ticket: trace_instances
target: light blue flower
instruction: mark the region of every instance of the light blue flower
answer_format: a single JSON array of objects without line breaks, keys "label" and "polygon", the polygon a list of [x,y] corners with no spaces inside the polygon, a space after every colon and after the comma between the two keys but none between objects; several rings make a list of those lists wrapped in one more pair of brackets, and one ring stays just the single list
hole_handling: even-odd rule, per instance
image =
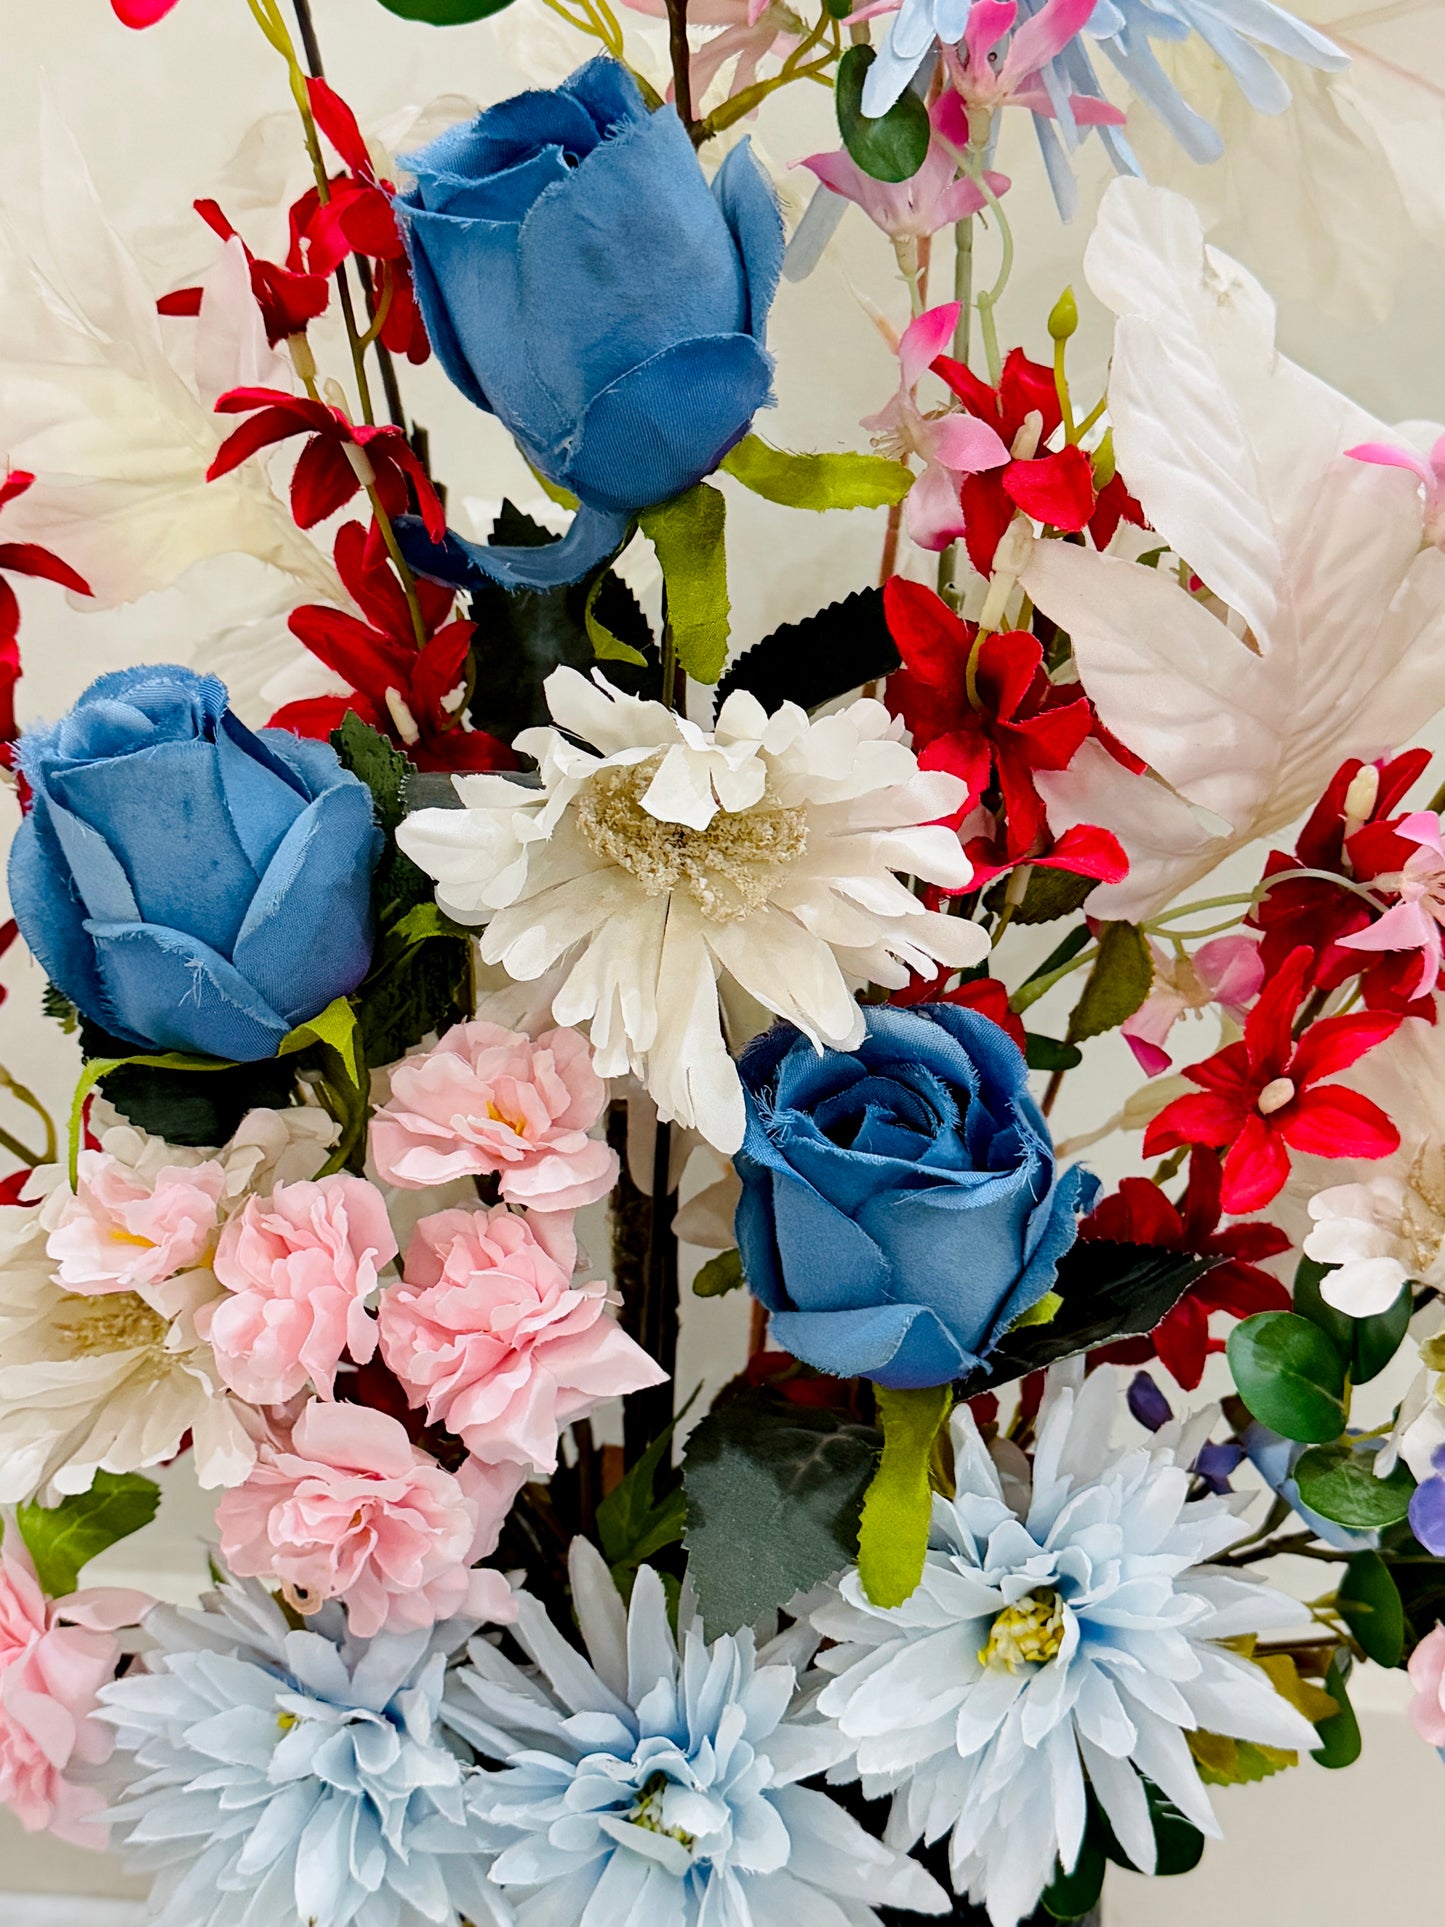
[{"label": "light blue flower", "polygon": [[578,1539],[571,1558],[574,1601],[591,1664],[553,1628],[539,1604],[523,1596],[512,1633],[536,1664],[535,1676],[480,1642],[449,1695],[443,1715],[485,1755],[517,1763],[489,1777],[479,1810],[508,1842],[491,1875],[516,1900],[518,1927],[523,1927],[783,1927],[877,1927],[878,1904],[937,1914],[948,1910],[947,1896],[920,1866],[866,1833],[830,1797],[797,1783],[835,1764],[848,1750],[835,1728],[798,1707],[796,1676],[818,1642],[805,1627],[796,1627],[756,1653],[749,1631],[707,1642],[684,1608],[680,1650],[670,1628],[662,1583],[648,1567],[641,1569],[626,1613],[598,1552]]},{"label": "light blue flower", "polygon": [[471,1808],[478,1772],[458,1755],[437,1719],[448,1658],[476,1628],[475,1620],[364,1641],[348,1638],[341,1609],[331,1606],[295,1631],[263,1589],[254,1583],[227,1583],[197,1611],[156,1608],[145,1623],[157,1646],[144,1665],[104,1690],[102,1715],[117,1727],[116,1765],[126,1788],[114,1812],[133,1867],[154,1873],[153,1927],[453,1927],[461,1914],[480,1927],[504,1927],[512,1913],[488,1879],[490,1834]]}]

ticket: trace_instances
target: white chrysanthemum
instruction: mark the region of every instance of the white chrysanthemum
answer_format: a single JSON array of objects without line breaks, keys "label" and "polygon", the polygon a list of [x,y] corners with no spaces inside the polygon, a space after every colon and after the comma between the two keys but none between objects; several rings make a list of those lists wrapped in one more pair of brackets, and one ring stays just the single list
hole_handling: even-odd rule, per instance
[{"label": "white chrysanthemum", "polygon": [[564,667],[545,683],[555,728],[524,731],[517,745],[541,764],[541,789],[527,790],[499,775],[455,778],[465,810],[424,810],[404,821],[398,842],[438,884],[438,903],[461,922],[486,924],[481,954],[523,982],[558,973],[550,1008],[556,1023],[588,1027],[601,1075],[638,1074],[666,1117],[693,1126],[729,1154],[743,1139],[743,1094],[720,1024],[718,978],[823,1044],[851,1050],[864,1035],[854,991],[868,982],[898,988],[915,972],[977,962],[988,946],[979,927],[925,908],[899,874],[957,889],[971,874],[956,834],[936,822],[961,804],[965,785],[945,772],[922,772],[882,705],[866,698],[816,722],[790,703],[769,717],[750,693],[733,692],[708,733],[655,701],[641,701]]},{"label": "white chrysanthemum", "polygon": [[444,1707],[444,1717],[486,1757],[512,1763],[473,1792],[473,1808],[502,1847],[490,1876],[515,1904],[518,1927],[556,1927],[579,1921],[659,1927],[877,1927],[880,1904],[934,1914],[948,1911],[948,1898],[921,1866],[870,1836],[827,1795],[798,1783],[840,1761],[848,1747],[836,1729],[800,1704],[796,1678],[818,1642],[806,1625],[797,1625],[756,1653],[750,1631],[707,1641],[683,1605],[680,1647],[670,1628],[663,1586],[651,1568],[641,1568],[626,1612],[599,1553],[578,1539],[570,1557],[574,1600],[591,1664],[557,1632],[538,1603],[522,1594],[513,1634],[539,1671],[520,1670],[487,1642],[477,1642]]},{"label": "white chrysanthemum", "polygon": [[817,1701],[855,1748],[855,1767],[867,1794],[895,1796],[886,1839],[901,1848],[951,1832],[951,1870],[955,1888],[986,1907],[994,1927],[1012,1927],[1034,1909],[1058,1862],[1074,1867],[1086,1823],[1086,1777],[1125,1852],[1145,1872],[1156,1864],[1146,1778],[1204,1833],[1219,1831],[1184,1735],[1195,1729],[1281,1748],[1313,1747],[1316,1731],[1274,1690],[1265,1672],[1219,1642],[1299,1622],[1302,1608],[1266,1586],[1204,1565],[1244,1531],[1226,1499],[1190,1499],[1190,1465],[1213,1414],[1167,1428],[1138,1449],[1111,1448],[1110,1433],[1119,1408],[1117,1377],[1106,1367],[1081,1385],[1078,1367],[1054,1369],[1040,1416],[1030,1487],[1005,1486],[966,1408],[953,1419],[957,1489],[952,1501],[937,1497],[923,1581],[903,1607],[886,1611],[867,1602],[854,1571],[811,1617],[817,1630],[836,1642],[817,1662],[834,1677]]}]

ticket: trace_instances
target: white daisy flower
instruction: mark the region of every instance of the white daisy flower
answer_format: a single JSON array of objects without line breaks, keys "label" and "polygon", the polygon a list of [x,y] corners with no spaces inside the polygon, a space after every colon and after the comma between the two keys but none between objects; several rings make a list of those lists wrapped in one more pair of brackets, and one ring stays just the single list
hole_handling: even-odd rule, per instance
[{"label": "white daisy flower", "polygon": [[890,1611],[869,1603],[854,1571],[812,1615],[813,1626],[833,1642],[816,1663],[834,1676],[817,1701],[856,1749],[854,1766],[868,1796],[894,1795],[886,1840],[901,1848],[950,1833],[953,1886],[986,1908],[994,1927],[1012,1927],[1033,1911],[1056,1866],[1073,1869],[1085,1831],[1088,1782],[1126,1854],[1146,1873],[1155,1869],[1155,1842],[1146,1779],[1207,1835],[1220,1833],[1184,1735],[1194,1729],[1288,1750],[1317,1746],[1316,1730],[1276,1692],[1265,1672],[1220,1642],[1300,1622],[1303,1609],[1271,1588],[1205,1564],[1246,1530],[1224,1498],[1190,1499],[1190,1465],[1214,1415],[1167,1427],[1140,1448],[1114,1449],[1109,1437],[1119,1404],[1117,1376],[1107,1367],[1080,1384],[1080,1367],[1054,1369],[1040,1415],[1030,1483],[1004,1483],[965,1407],[953,1419],[957,1488],[952,1501],[937,1496],[923,1580],[906,1604]]},{"label": "white daisy flower", "polygon": [[733,692],[709,733],[655,701],[641,701],[563,667],[545,683],[554,727],[523,732],[517,746],[540,763],[541,788],[529,790],[499,775],[454,778],[464,810],[422,810],[402,823],[398,843],[438,883],[437,902],[458,921],[485,925],[481,956],[524,983],[555,972],[552,1019],[588,1029],[601,1075],[641,1077],[663,1116],[693,1127],[728,1154],[742,1143],[744,1114],[741,1086],[723,1031],[718,998],[736,988],[822,1045],[851,1050],[864,1036],[855,990],[870,982],[897,989],[910,977],[980,961],[988,942],[978,925],[926,909],[900,876],[960,889],[972,874],[955,833],[938,822],[963,803],[965,784],[944,772],[922,772],[882,705],[866,698],[816,721],[790,703],[769,717],[750,693]]}]

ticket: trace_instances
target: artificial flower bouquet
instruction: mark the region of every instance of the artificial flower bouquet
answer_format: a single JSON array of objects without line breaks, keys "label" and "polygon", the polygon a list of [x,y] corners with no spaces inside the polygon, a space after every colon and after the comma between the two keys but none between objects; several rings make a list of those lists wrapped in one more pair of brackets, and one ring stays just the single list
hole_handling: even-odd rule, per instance
[{"label": "artificial flower bouquet", "polygon": [[[1189,201],[1143,181],[1097,58],[1201,160],[1219,145],[1153,51],[1197,31],[1260,111],[1286,105],[1285,69],[1340,66],[1334,44],[1264,0],[911,0],[851,9],[669,0],[626,31],[606,0],[548,0],[579,34],[576,71],[389,156],[324,77],[309,7],[251,0],[312,173],[273,260],[204,198],[216,263],[199,286],[153,288],[112,235],[102,302],[35,266],[49,327],[98,396],[113,365],[154,439],[92,540],[84,459],[26,395],[37,460],[0,491],[0,709],[14,783],[13,916],[84,1063],[67,1121],[16,1082],[0,1235],[0,1794],[21,1822],[149,1870],[158,1927],[865,1927],[918,1918],[1092,1920],[1109,1865],[1181,1874],[1218,1831],[1209,1788],[1354,1761],[1353,1667],[1410,1665],[1422,1738],[1445,1746],[1445,1351],[1433,1335],[1445,1264],[1442,800],[1410,735],[1445,696],[1445,458],[1427,436],[1395,434],[1278,353],[1265,291],[1206,242]],[[280,706],[228,697],[215,652],[100,675],[61,719],[15,728],[21,576],[114,606],[234,548],[262,556],[288,584],[291,684]],[[777,378],[766,335],[781,276],[804,280],[851,202],[892,244],[898,384],[843,451],[784,451],[758,430]],[[1012,343],[996,313],[1013,257],[1008,150],[1027,117],[1064,214],[1086,141],[1118,166],[1086,252],[1087,300],[1116,323],[1106,390],[1079,393],[1072,291]],[[854,512],[861,571],[811,616],[750,640],[730,633],[727,507],[761,495],[782,544],[799,516]],[[466,409],[502,423],[548,498],[550,522],[505,503],[488,532],[451,513],[406,378],[434,354]],[[150,1522],[168,1466],[214,1495],[213,1592],[177,1607],[86,1579],[89,1562]],[[764,100],[801,79],[832,87],[840,138],[792,235],[744,128]],[[1060,1087],[1112,1047],[1134,1075],[1071,1143],[1050,1135]],[[701,1298],[735,1349],[704,1398],[679,1365],[679,1331]],[[497,0],[384,0],[441,27],[497,11]],[[169,13],[167,0],[113,0],[132,28]]]}]

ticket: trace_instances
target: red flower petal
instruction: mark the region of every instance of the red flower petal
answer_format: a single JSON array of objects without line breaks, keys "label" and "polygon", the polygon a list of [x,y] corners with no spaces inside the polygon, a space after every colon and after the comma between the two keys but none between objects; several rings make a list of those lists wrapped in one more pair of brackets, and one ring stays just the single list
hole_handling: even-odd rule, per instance
[{"label": "red flower petal", "polygon": [[1301,1000],[1313,959],[1310,950],[1303,945],[1291,953],[1275,977],[1269,980],[1245,1022],[1244,1042],[1252,1073],[1260,1086],[1284,1075],[1294,1050],[1291,1028]]},{"label": "red flower petal", "polygon": [[323,78],[308,77],[307,87],[312,113],[318,126],[349,169],[370,173],[371,165],[365,141],[352,110]]},{"label": "red flower petal", "polygon": [[392,727],[389,716],[378,710],[358,692],[345,696],[326,696],[300,700],[284,706],[270,718],[267,727],[287,729],[300,736],[316,740],[326,740],[334,729],[339,727],[348,713],[355,713],[359,719],[382,734],[388,734]]},{"label": "red flower petal", "polygon": [[1240,1127],[1242,1115],[1240,1104],[1213,1092],[1179,1097],[1165,1107],[1148,1126],[1143,1142],[1143,1153],[1147,1158],[1188,1143],[1222,1147],[1231,1141]]},{"label": "red flower petal", "polygon": [[387,685],[405,689],[415,662],[415,651],[384,636],[344,611],[318,605],[304,605],[295,609],[287,620],[291,632],[316,658],[356,688],[380,703]]},{"label": "red flower petal", "polygon": [[1347,1068],[1394,1033],[1404,1019],[1391,1013],[1376,1012],[1321,1019],[1312,1024],[1298,1042],[1289,1066],[1289,1075],[1299,1088]]},{"label": "red flower petal", "polygon": [[1086,526],[1095,504],[1092,464],[1083,449],[1071,445],[1056,453],[1031,460],[1014,461],[1003,471],[1002,487],[1011,501],[1034,519],[1064,531],[1077,532]]},{"label": "red flower petal", "polygon": [[299,528],[308,529],[329,518],[357,494],[361,484],[341,444],[329,437],[316,435],[305,444],[292,477],[290,499],[294,518]]},{"label": "red flower petal", "polygon": [[1259,1209],[1277,1195],[1289,1178],[1290,1160],[1283,1136],[1270,1128],[1264,1118],[1257,1114],[1248,1118],[1225,1154],[1221,1192],[1223,1208],[1232,1215],[1243,1214]]},{"label": "red flower petal", "polygon": [[930,687],[951,692],[962,686],[968,654],[974,637],[973,625],[965,625],[938,595],[923,585],[894,575],[883,587],[884,612],[889,632],[910,675]]},{"label": "red flower petal", "polygon": [[1152,1335],[1158,1358],[1184,1391],[1193,1391],[1200,1383],[1209,1349],[1208,1315],[1206,1309],[1192,1293],[1186,1292],[1156,1328]]},{"label": "red flower petal", "polygon": [[975,662],[975,681],[980,702],[997,720],[1010,721],[1016,716],[1029,694],[1042,663],[1043,648],[1035,637],[1023,631],[1007,631],[986,635],[978,646]]},{"label": "red flower petal", "polygon": [[1279,1114],[1279,1132],[1296,1151],[1332,1158],[1355,1157],[1372,1159],[1387,1156],[1399,1148],[1400,1134],[1388,1116],[1371,1100],[1345,1086],[1327,1085],[1308,1089]]},{"label": "red flower petal", "polygon": [[47,549],[32,543],[0,543],[0,570],[48,580],[88,597],[93,592],[84,577]]},{"label": "red flower petal", "polygon": [[998,393],[962,362],[944,354],[936,358],[930,367],[964,404],[969,413],[998,430],[1002,427],[1001,405]]},{"label": "red flower petal", "polygon": [[1127,876],[1129,868],[1128,858],[1115,835],[1097,826],[1080,823],[1072,827],[1033,860],[1043,867],[1060,869],[1110,883],[1118,882]]},{"label": "red flower petal", "polygon": [[1128,1177],[1121,1180],[1115,1193],[1103,1199],[1080,1225],[1080,1236],[1089,1239],[1144,1244],[1168,1248],[1182,1248],[1186,1230],[1179,1213],[1158,1185],[1146,1178]]},{"label": "red flower petal", "polygon": [[965,528],[965,545],[974,567],[985,577],[991,574],[998,544],[1013,518],[1014,506],[1003,490],[1002,469],[964,476],[961,491],[961,507]]}]

